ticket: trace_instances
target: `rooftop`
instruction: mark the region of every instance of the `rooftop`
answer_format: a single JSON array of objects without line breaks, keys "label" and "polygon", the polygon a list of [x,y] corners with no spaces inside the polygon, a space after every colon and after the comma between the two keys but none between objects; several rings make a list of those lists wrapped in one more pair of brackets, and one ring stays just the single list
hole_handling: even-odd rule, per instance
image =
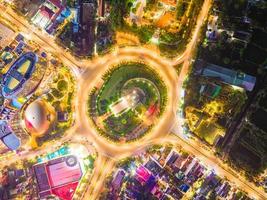
[{"label": "rooftop", "polygon": [[220,80],[225,83],[239,87],[240,87],[248,91],[252,91],[253,90],[256,83],[256,77],[250,75],[244,74],[246,73],[239,72],[226,68],[216,65],[203,62],[204,61],[198,61],[197,63],[198,67],[202,68],[197,72],[197,73],[203,76],[208,77],[218,78]]},{"label": "rooftop", "polygon": [[41,164],[38,164],[33,167],[34,171],[37,181],[39,192],[39,197],[44,197],[48,195],[53,194],[57,196],[61,199],[67,200],[71,200],[77,187],[80,180],[83,174],[78,159],[74,156],[70,155],[52,160]]}]

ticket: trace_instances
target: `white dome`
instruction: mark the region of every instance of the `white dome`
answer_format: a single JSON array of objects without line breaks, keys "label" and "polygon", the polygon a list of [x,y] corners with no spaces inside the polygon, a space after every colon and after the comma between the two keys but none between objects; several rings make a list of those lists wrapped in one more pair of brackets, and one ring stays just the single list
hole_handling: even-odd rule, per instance
[{"label": "white dome", "polygon": [[51,114],[48,107],[47,103],[41,100],[37,100],[29,105],[28,106],[25,111],[24,116],[24,120],[26,128],[30,133],[35,135],[39,136],[47,132],[50,126],[51,122],[50,123],[51,115],[50,117]]}]

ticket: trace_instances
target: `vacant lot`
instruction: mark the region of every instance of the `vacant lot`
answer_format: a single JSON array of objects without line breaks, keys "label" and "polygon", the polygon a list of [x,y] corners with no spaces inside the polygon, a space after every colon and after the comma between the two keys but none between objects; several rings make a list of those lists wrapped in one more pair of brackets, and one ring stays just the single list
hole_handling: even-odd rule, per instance
[{"label": "vacant lot", "polygon": [[251,115],[251,122],[257,126],[259,128],[266,132],[267,132],[267,125],[266,121],[267,117],[267,113],[264,109],[260,108],[258,109],[253,113]]},{"label": "vacant lot", "polygon": [[266,57],[266,51],[265,51],[253,44],[249,44],[246,50],[245,51],[245,58],[251,62],[258,64],[262,64],[265,61]]},{"label": "vacant lot", "polygon": [[267,39],[266,41],[267,36],[267,32],[263,32],[265,31],[259,29],[255,29],[253,33],[252,39],[251,41],[257,45],[258,45],[266,49],[267,47]]},{"label": "vacant lot", "polygon": [[265,95],[265,96],[261,98],[259,102],[259,106],[260,106],[265,109],[267,109],[267,95]]}]

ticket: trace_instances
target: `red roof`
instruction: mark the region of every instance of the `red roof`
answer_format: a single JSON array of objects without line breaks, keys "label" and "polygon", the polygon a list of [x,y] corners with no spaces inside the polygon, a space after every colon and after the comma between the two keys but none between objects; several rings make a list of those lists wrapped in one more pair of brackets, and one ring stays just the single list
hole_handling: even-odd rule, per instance
[{"label": "red roof", "polygon": [[158,109],[158,107],[156,103],[152,105],[148,108],[147,112],[147,116],[150,116],[155,114]]},{"label": "red roof", "polygon": [[58,188],[52,189],[52,193],[58,197],[63,200],[72,200],[73,196],[78,185],[78,182],[74,183],[73,183],[66,185],[63,186]]},{"label": "red roof", "polygon": [[50,185],[52,188],[56,187],[73,182],[79,181],[82,175],[82,171],[81,171],[79,163],[78,163],[74,166],[68,166],[66,162],[59,162],[59,163],[47,166],[47,171],[49,179]]},{"label": "red roof", "polygon": [[62,7],[62,3],[61,0],[48,0],[48,1],[56,6],[56,7],[61,8]]},{"label": "red roof", "polygon": [[39,197],[45,197],[51,193],[57,196],[62,200],[72,200],[74,194],[80,180],[82,176],[82,171],[79,162],[75,156],[69,155],[71,156],[62,157],[40,164],[34,166],[34,170],[36,175],[37,181],[39,188]]},{"label": "red roof", "polygon": [[54,13],[54,12],[45,6],[42,6],[40,9],[41,14],[46,17],[50,19],[53,17]]},{"label": "red roof", "polygon": [[145,182],[150,178],[151,174],[144,166],[140,166],[136,171],[136,173],[137,177],[136,177],[138,181],[142,183],[143,182]]}]

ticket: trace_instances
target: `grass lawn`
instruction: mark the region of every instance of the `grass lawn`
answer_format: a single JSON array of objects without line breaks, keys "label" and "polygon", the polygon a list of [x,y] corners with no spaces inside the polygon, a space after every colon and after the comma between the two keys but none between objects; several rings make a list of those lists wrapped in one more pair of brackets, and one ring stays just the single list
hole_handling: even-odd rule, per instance
[{"label": "grass lawn", "polygon": [[[126,63],[122,64],[118,67],[112,70],[111,72],[104,75],[103,78],[105,82],[100,91],[97,98],[98,102],[97,106],[98,110],[98,114],[101,115],[107,112],[108,106],[109,105],[113,102],[117,100],[121,95],[121,91],[123,86],[128,80],[136,78],[144,78],[149,80],[155,84],[160,93],[164,93],[160,96],[163,96],[166,92],[166,87],[154,71],[153,71],[145,65],[140,63]],[[104,103],[102,102],[108,102],[103,106],[100,105]]]},{"label": "grass lawn", "polygon": [[[132,108],[118,116],[110,115],[102,122],[104,127],[100,128],[103,134],[106,134],[111,139],[117,141],[124,137],[129,140],[134,139],[143,135],[145,131],[144,125],[140,115],[144,115],[151,105],[155,105],[155,103],[160,103],[160,111],[163,113],[166,102],[167,89],[164,83],[155,71],[154,71],[148,66],[142,63],[136,62],[124,62],[107,71],[102,78],[104,82],[103,86],[96,93],[96,110],[94,114],[97,117],[103,115],[109,111],[109,106],[123,96],[126,95],[135,90],[140,96],[138,103]],[[139,128],[132,136],[131,133],[142,124],[142,128]],[[160,117],[160,113],[156,113]],[[94,104],[89,104],[90,106]]]},{"label": "grass lawn", "polygon": [[104,123],[108,133],[109,134],[117,136],[124,136],[135,129],[139,123],[140,124],[142,122],[135,114],[133,111],[129,110],[129,111],[124,113],[121,115],[117,117],[113,116],[109,117]]},{"label": "grass lawn", "polygon": [[205,141],[211,145],[213,145],[215,141],[220,134],[223,130],[217,127],[214,123],[215,122],[209,123],[205,121],[201,123],[195,133],[201,138],[205,140]]}]

